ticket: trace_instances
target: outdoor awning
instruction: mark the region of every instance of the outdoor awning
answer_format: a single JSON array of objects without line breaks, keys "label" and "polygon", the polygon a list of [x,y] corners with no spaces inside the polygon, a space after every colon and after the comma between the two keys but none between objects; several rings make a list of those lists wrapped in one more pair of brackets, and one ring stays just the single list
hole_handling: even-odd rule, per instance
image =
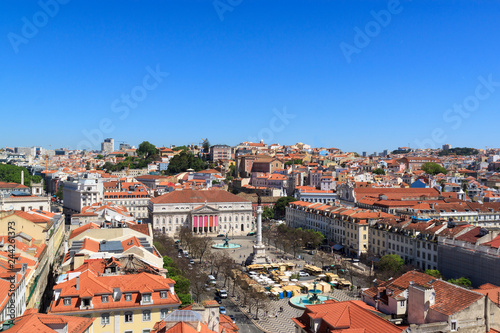
[{"label": "outdoor awning", "polygon": [[341,250],[344,246],[339,244],[337,244],[333,246],[333,250],[337,251]]}]

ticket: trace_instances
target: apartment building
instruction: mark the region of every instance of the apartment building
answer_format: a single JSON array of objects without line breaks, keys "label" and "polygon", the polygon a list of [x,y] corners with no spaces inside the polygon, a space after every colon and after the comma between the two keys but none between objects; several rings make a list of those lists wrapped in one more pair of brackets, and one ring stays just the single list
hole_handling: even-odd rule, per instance
[{"label": "apartment building", "polygon": [[71,178],[64,182],[63,188],[64,206],[65,213],[71,214],[81,212],[82,208],[94,204],[103,200],[103,193],[104,189],[102,180],[99,174],[93,173],[83,174],[83,177],[71,179]]},{"label": "apartment building", "polygon": [[103,193],[104,199],[104,203],[106,203],[124,206],[131,215],[140,220],[148,218],[148,205],[150,197],[146,186],[138,182],[122,182],[120,186],[121,191],[112,190],[112,191]]},{"label": "apartment building", "polygon": [[286,210],[286,221],[289,226],[297,228],[312,229],[323,233],[328,241],[332,244],[335,244],[335,249],[339,250],[343,249],[344,253],[351,256],[358,257],[369,250],[369,227],[381,219],[394,217],[386,213],[380,212],[369,211],[358,208],[347,207],[338,205],[327,205],[320,203],[312,203],[300,201],[296,201],[289,204]]},{"label": "apartment building", "polygon": [[227,145],[214,145],[209,148],[209,155],[212,162],[214,161],[221,160],[228,160],[232,158],[232,147],[231,147]]},{"label": "apartment building", "polygon": [[165,318],[169,313],[178,308],[181,303],[174,290],[175,281],[161,276],[143,272],[137,274],[117,275],[98,275],[93,269],[89,268],[82,272],[76,272],[68,276],[76,276],[66,281],[60,282],[54,286],[53,299],[48,310],[49,314],[80,316],[95,318],[93,329],[93,333],[130,332],[142,332],[151,330],[155,323]]}]

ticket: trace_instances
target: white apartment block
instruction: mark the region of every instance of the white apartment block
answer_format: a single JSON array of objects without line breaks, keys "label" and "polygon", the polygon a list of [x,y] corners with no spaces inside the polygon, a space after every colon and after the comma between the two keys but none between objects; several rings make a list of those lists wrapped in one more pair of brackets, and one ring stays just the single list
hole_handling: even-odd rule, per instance
[{"label": "white apartment block", "polygon": [[83,178],[79,178],[72,180],[68,180],[64,182],[63,193],[64,208],[70,212],[81,212],[82,208],[103,201],[103,183],[98,174],[85,174]]}]

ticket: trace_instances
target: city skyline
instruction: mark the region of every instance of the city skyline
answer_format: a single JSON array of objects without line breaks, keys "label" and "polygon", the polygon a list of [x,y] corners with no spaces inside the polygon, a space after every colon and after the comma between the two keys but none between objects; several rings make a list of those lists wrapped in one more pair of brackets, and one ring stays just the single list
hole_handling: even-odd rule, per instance
[{"label": "city skyline", "polygon": [[32,146],[98,149],[103,139],[110,137],[136,145],[146,140],[158,145],[198,144],[201,138],[208,138],[212,144],[235,145],[243,141],[290,144],[301,141],[315,147],[335,147],[360,153],[395,149],[401,145],[417,148],[440,147],[444,144],[481,148],[495,146],[495,125],[500,119],[498,108],[500,101],[500,67],[496,58],[500,48],[494,41],[500,24],[494,14],[500,7],[498,2],[470,3],[383,1],[353,3],[344,1],[261,3],[250,1],[197,2],[195,6],[178,2],[108,2],[104,4],[49,0],[36,3],[2,2],[2,51],[3,74],[0,84],[5,128],[0,136],[1,146]]}]

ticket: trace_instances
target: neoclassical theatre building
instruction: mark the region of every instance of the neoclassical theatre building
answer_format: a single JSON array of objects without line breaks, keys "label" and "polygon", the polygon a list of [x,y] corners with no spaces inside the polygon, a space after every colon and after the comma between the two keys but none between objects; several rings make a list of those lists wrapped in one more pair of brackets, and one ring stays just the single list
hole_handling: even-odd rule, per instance
[{"label": "neoclassical theatre building", "polygon": [[254,230],[254,218],[251,202],[229,192],[222,190],[176,190],[150,200],[148,209],[150,219],[154,229],[158,230],[170,236],[174,236],[183,226],[187,226],[196,234],[211,234],[228,233],[231,235],[245,235],[249,232]]}]

